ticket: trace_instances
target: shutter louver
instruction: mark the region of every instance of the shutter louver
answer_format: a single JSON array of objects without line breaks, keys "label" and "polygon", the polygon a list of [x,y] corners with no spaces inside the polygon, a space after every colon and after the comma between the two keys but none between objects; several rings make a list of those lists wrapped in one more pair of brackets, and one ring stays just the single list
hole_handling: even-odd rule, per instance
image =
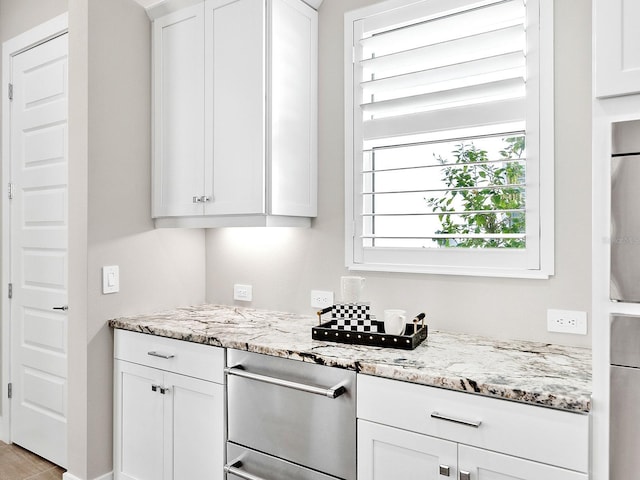
[{"label": "shutter louver", "polygon": [[[526,110],[526,11],[524,0],[484,1],[434,0],[420,18],[409,21],[412,6],[388,14],[386,25],[375,17],[363,23],[362,37],[356,40],[354,68],[359,77],[356,93],[355,118],[361,118],[361,139],[363,143],[361,237],[364,247],[413,247],[418,248],[461,245],[472,240],[497,240],[491,246],[513,246],[507,240],[525,240],[525,231],[491,233],[472,226],[463,233],[442,232],[442,222],[463,223],[473,216],[491,221],[496,217],[519,220],[525,216],[525,152],[515,158],[504,154],[504,139],[524,138]],[[461,198],[481,188],[488,195],[522,198],[522,202],[500,207],[482,205],[462,207]],[[477,180],[476,184],[461,186],[444,182],[447,170],[453,168]],[[454,163],[448,156],[465,144],[484,149],[486,155],[479,157],[459,153]],[[445,215],[433,206],[445,195],[453,198]],[[491,175],[497,168],[504,177],[492,184]]]}]

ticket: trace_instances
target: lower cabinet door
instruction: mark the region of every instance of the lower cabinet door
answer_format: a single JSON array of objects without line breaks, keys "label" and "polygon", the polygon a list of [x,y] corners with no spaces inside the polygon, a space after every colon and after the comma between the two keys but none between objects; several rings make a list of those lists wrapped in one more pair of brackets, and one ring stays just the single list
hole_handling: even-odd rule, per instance
[{"label": "lower cabinet door", "polygon": [[358,480],[442,480],[445,476],[456,479],[457,449],[456,443],[362,420],[358,420]]},{"label": "lower cabinet door", "polygon": [[168,372],[124,361],[115,360],[114,480],[219,480],[223,479],[224,457],[224,387],[220,384]]},{"label": "lower cabinet door", "polygon": [[169,476],[165,476],[165,480],[169,479],[178,480],[219,480],[223,479],[224,455],[224,387],[219,384],[180,375],[165,373],[165,385],[170,387],[170,393],[166,399],[170,404],[165,406],[165,423],[168,427],[167,436],[165,462],[166,471],[173,473]]},{"label": "lower cabinet door", "polygon": [[580,473],[531,461],[463,445],[459,445],[459,467],[461,480],[584,480],[588,480],[587,474]]},{"label": "lower cabinet door", "polygon": [[163,378],[162,372],[155,369],[123,361],[115,361],[115,408],[114,475],[116,480],[163,480],[163,459],[164,441],[163,412],[164,396],[158,391],[158,386],[162,384]]}]

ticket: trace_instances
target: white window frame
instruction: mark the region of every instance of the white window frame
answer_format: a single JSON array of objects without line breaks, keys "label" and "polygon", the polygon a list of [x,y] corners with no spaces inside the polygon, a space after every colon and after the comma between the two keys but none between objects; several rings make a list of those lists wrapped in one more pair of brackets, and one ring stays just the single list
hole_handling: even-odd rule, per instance
[{"label": "white window frame", "polygon": [[[439,0],[389,0],[346,13],[344,29],[345,89],[345,253],[347,269],[357,271],[373,271],[545,279],[554,274],[554,99],[553,0],[527,0],[527,149],[527,223],[529,223],[532,207],[539,223],[533,231],[527,230],[527,248],[518,251],[506,249],[430,249],[427,263],[423,251],[408,249],[375,249],[375,256],[368,255],[359,235],[361,193],[362,123],[354,112],[354,82],[360,80],[354,78],[354,36],[358,20],[382,14],[407,5],[434,2]],[[538,17],[531,14],[538,11]]]}]

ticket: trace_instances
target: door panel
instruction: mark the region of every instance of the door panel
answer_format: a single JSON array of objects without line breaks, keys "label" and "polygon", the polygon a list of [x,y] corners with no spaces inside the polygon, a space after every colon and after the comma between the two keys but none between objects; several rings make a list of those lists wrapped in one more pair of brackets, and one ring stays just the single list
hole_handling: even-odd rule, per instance
[{"label": "door panel", "polygon": [[68,254],[67,250],[68,206],[67,179],[67,101],[68,97],[67,66],[68,35],[65,34],[13,57],[11,72],[14,96],[11,105],[11,181],[14,186],[14,197],[11,203],[11,279],[13,286],[13,298],[11,302],[11,331],[13,396],[11,407],[11,440],[61,466],[66,466],[67,370],[67,311],[53,309],[67,304]]},{"label": "door panel", "polygon": [[459,445],[459,468],[461,472],[469,472],[472,480],[588,480],[588,475],[518,458],[492,452],[463,445]]},{"label": "door panel", "polygon": [[[171,448],[165,451],[174,453],[165,455],[166,471],[172,472],[172,479],[196,479],[223,480],[224,426],[223,413],[224,387],[221,385],[180,375],[165,373],[164,384],[170,387],[172,394],[166,398],[171,401],[171,407],[165,407],[165,425],[170,426],[167,438],[172,440]],[[172,460],[172,467],[166,464]]]},{"label": "door panel", "polygon": [[457,448],[456,443],[366,421],[358,420],[358,480],[394,480],[398,479],[409,480],[438,480],[443,478],[440,474],[440,467],[448,468],[450,478],[456,478]]},{"label": "door panel", "polygon": [[165,440],[163,422],[163,409],[165,395],[161,394],[157,387],[153,390],[153,385],[160,386],[164,383],[162,372],[151,368],[126,362],[116,361],[116,418],[118,422],[115,426],[116,443],[115,460],[115,478],[122,480],[163,480],[163,447]]},{"label": "door panel", "polygon": [[203,214],[202,203],[193,203],[193,197],[204,195],[203,163],[204,159],[204,41],[203,5],[199,4],[178,11],[158,19],[153,24],[154,46],[154,154],[156,158],[154,165],[153,217],[159,217]]},{"label": "door panel", "polygon": [[265,212],[265,113],[266,109],[265,90],[265,57],[266,53],[265,34],[265,1],[238,0],[231,2],[206,2],[206,31],[205,62],[208,66],[205,89],[213,93],[206,105],[207,119],[207,161],[205,165],[205,185],[213,189],[205,193],[212,198],[205,205],[205,214],[252,214]]}]

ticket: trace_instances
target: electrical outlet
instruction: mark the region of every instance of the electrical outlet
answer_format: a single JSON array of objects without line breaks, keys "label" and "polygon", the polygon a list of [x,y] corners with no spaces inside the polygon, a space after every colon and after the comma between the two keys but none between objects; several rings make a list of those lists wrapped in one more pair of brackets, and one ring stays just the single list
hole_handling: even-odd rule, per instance
[{"label": "electrical outlet", "polygon": [[550,332],[555,332],[576,334],[587,335],[587,312],[562,310],[548,309],[547,314],[547,330]]},{"label": "electrical outlet", "polygon": [[327,291],[311,290],[311,307],[316,308],[324,308],[333,305],[334,301],[334,296],[333,292]]},{"label": "electrical outlet", "polygon": [[243,301],[249,302],[252,301],[252,285],[234,284],[234,300]]}]

